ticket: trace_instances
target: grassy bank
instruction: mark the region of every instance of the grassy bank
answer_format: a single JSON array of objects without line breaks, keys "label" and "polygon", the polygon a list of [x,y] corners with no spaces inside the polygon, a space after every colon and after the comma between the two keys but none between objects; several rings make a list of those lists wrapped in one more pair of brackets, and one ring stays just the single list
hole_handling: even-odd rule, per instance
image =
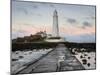
[{"label": "grassy bank", "polygon": [[49,48],[53,48],[57,46],[58,44],[62,43],[66,45],[66,47],[71,48],[84,48],[94,50],[96,50],[96,43],[76,43],[62,42],[33,42],[31,43],[12,43],[12,51],[21,50],[21,51],[27,49],[38,49]]}]

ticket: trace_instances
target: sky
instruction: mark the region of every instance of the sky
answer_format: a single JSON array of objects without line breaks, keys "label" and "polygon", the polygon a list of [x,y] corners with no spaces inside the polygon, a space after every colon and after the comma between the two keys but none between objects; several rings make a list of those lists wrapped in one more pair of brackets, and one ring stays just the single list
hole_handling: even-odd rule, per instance
[{"label": "sky", "polygon": [[12,3],[12,39],[19,37],[28,36],[31,34],[35,34],[37,32],[41,31],[45,31],[45,29],[48,34],[52,34],[53,18],[53,13],[55,9],[57,10],[58,14],[58,18],[59,32],[60,36],[65,38],[67,40],[65,41],[74,42],[94,42],[92,43],[96,42],[95,39],[96,38],[95,33],[96,35],[95,28],[95,22],[96,18],[95,13],[95,6],[84,5],[80,5],[64,4],[50,3],[36,2],[20,1],[13,0]]}]

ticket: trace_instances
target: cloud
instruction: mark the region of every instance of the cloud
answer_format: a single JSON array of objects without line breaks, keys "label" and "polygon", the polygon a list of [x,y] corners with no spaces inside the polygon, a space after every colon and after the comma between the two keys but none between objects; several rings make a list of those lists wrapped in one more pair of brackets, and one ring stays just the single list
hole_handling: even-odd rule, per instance
[{"label": "cloud", "polygon": [[91,27],[92,27],[91,23],[87,22],[89,21],[85,21],[81,24],[84,25],[80,28],[86,29],[84,28]]},{"label": "cloud", "polygon": [[40,17],[42,17],[42,14],[38,13],[36,15]]},{"label": "cloud", "polygon": [[71,24],[73,24],[77,23],[76,19],[72,18],[67,18],[67,22]]},{"label": "cloud", "polygon": [[20,24],[19,25],[29,26],[34,27],[34,24],[24,23]]},{"label": "cloud", "polygon": [[30,9],[24,8],[20,7],[22,8],[17,8],[18,11],[25,14],[25,15],[29,15],[33,16],[33,15],[37,16],[42,17],[42,14],[33,12],[33,11],[28,10]]},{"label": "cloud", "polygon": [[91,19],[96,19],[96,17],[92,16],[91,15]]},{"label": "cloud", "polygon": [[36,5],[32,5],[33,8],[37,9],[39,7]]},{"label": "cloud", "polygon": [[86,21],[82,23],[84,24],[82,25],[90,27],[92,25],[88,22]]},{"label": "cloud", "polygon": [[25,13],[23,14],[28,15],[28,12],[26,8],[19,7],[16,9],[20,12]]},{"label": "cloud", "polygon": [[93,16],[86,16],[82,19],[89,20],[95,20],[96,19],[95,15]]},{"label": "cloud", "polygon": [[72,34],[70,35],[81,35],[86,34],[95,33],[95,26],[89,27],[88,27],[84,29],[80,27],[75,27],[70,25],[68,26],[64,27],[66,26],[60,26],[60,33],[63,33],[68,35]]},{"label": "cloud", "polygon": [[27,33],[27,31],[25,30],[19,30],[16,32],[21,33]]},{"label": "cloud", "polygon": [[41,6],[37,3],[30,3],[28,6],[28,8],[35,9],[39,9],[39,6]]},{"label": "cloud", "polygon": [[56,7],[52,4],[49,4],[50,7],[54,8]]}]

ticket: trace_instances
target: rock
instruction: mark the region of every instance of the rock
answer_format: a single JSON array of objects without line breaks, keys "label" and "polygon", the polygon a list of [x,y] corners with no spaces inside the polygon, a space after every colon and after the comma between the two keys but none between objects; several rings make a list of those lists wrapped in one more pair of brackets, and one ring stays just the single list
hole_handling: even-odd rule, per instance
[{"label": "rock", "polygon": [[20,59],[25,58],[23,56],[19,56],[19,58],[22,58]]},{"label": "rock", "polygon": [[96,62],[93,63],[96,64]]},{"label": "rock", "polygon": [[84,54],[84,56],[87,56],[87,54]]},{"label": "rock", "polygon": [[82,54],[80,57],[81,58],[83,58]]},{"label": "rock", "polygon": [[93,59],[96,61],[96,58]]},{"label": "rock", "polygon": [[87,64],[87,60],[85,59],[82,60],[82,61],[85,66]]},{"label": "rock", "polygon": [[86,64],[88,65],[89,68],[91,64],[90,63]]},{"label": "rock", "polygon": [[12,59],[12,61],[17,61],[19,59]]},{"label": "rock", "polygon": [[32,52],[29,52],[29,54],[32,54]]},{"label": "rock", "polygon": [[89,60],[91,57],[88,57]]}]

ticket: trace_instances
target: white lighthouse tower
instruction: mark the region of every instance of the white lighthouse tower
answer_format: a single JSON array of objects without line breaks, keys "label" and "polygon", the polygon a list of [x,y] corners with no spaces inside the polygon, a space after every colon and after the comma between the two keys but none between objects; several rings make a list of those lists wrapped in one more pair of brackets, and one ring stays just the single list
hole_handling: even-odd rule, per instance
[{"label": "white lighthouse tower", "polygon": [[58,20],[58,15],[56,9],[53,14],[53,28],[52,33],[53,37],[59,37],[59,33]]},{"label": "white lighthouse tower", "polygon": [[53,12],[53,23],[52,32],[52,36],[47,38],[45,41],[50,42],[64,42],[64,39],[63,38],[59,36],[59,32],[58,19],[58,14],[56,10]]}]

